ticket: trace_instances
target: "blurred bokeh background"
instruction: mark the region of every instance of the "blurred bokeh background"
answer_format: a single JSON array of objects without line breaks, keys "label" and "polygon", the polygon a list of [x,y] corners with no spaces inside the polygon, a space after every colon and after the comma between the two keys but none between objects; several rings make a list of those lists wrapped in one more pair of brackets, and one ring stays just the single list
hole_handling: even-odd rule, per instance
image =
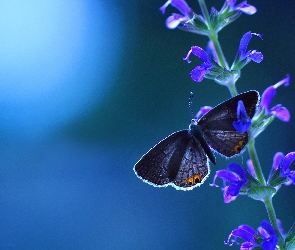
[{"label": "blurred bokeh background", "polygon": [[[227,89],[208,80],[198,83],[192,81],[188,73],[198,61],[188,64],[181,60],[193,44],[205,48],[207,41],[205,37],[166,28],[164,23],[169,13],[175,11],[171,6],[167,11],[167,15],[163,16],[158,9],[166,0],[130,0],[24,1],[0,1],[0,221],[0,249],[230,249],[223,244],[232,230],[241,224],[249,224],[256,229],[267,216],[263,203],[241,196],[229,204],[224,204],[221,190],[209,186],[216,170],[224,168],[232,161],[245,163],[248,158],[247,152],[233,159],[227,159],[217,156],[217,166],[211,166],[211,174],[207,181],[200,187],[188,192],[178,191],[172,188],[155,188],[143,182],[134,175],[133,166],[150,147],[174,131],[187,128],[191,119],[188,108],[189,92],[194,91],[194,111],[205,105],[214,106],[230,97]],[[219,38],[227,59],[231,63],[236,53],[240,39],[245,32],[250,31],[263,34],[264,41],[254,37],[247,48],[264,52],[264,61],[259,64],[251,63],[245,67],[237,86],[239,92],[255,89],[261,93],[267,87],[282,79],[288,72],[294,80],[294,55],[295,25],[293,1],[264,1],[252,0],[248,3],[257,7],[258,11],[254,16],[243,15],[220,33]],[[282,103],[290,110],[292,117],[288,124],[277,120],[256,140],[258,152],[266,177],[271,166],[273,155],[278,151],[285,153],[295,150],[295,105],[295,83],[291,80],[291,86],[279,88],[273,104]],[[277,214],[287,231],[295,220],[294,186],[283,186],[273,200]],[[221,0],[208,1],[208,6],[222,7]],[[196,12],[200,12],[196,0],[189,0],[189,4]]]}]

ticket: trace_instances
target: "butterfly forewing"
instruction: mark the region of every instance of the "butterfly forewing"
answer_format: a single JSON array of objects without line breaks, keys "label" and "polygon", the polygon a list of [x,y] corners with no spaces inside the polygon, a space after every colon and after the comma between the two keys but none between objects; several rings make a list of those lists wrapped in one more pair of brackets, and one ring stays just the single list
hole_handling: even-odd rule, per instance
[{"label": "butterfly forewing", "polygon": [[238,95],[223,102],[218,105],[211,110],[202,117],[198,122],[199,125],[202,125],[206,123],[214,122],[220,120],[227,119],[231,118],[235,120],[237,119],[237,105],[239,100],[242,100],[244,104],[247,113],[250,118],[254,116],[257,104],[259,97],[259,95],[257,91],[252,90]]},{"label": "butterfly forewing", "polygon": [[220,104],[207,113],[198,121],[198,125],[199,125],[208,144],[216,151],[228,157],[230,157],[241,152],[242,149],[244,148],[248,141],[248,132],[242,133],[238,132],[233,126],[233,122],[237,120],[237,109],[238,101],[241,100],[243,101],[247,114],[251,119],[254,115],[259,97],[258,92],[254,91],[249,91],[236,96]]}]

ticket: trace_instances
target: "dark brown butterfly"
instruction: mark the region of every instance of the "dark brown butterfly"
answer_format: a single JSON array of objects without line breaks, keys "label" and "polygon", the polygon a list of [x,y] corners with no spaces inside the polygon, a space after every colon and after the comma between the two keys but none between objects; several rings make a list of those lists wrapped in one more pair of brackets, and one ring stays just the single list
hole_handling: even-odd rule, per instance
[{"label": "dark brown butterfly", "polygon": [[227,157],[231,157],[241,152],[248,142],[248,132],[240,133],[233,126],[233,122],[237,120],[237,106],[239,100],[243,101],[248,117],[253,118],[259,98],[258,91],[249,91],[238,95],[218,105],[203,116],[198,121],[193,118],[188,130],[181,130],[173,133],[161,141],[152,148],[135,164],[134,169],[136,175],[144,181],[156,187],[164,187],[170,185],[180,190],[190,190],[202,184],[210,174],[208,158],[214,165],[216,162],[212,150],[213,150]]}]

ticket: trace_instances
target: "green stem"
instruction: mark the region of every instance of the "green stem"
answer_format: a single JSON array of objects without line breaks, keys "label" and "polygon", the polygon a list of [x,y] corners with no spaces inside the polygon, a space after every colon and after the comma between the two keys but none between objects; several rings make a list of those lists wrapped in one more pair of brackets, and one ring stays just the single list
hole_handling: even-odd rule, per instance
[{"label": "green stem", "polygon": [[205,19],[209,27],[210,30],[211,28],[211,26],[209,13],[206,5],[205,0],[198,0],[203,16]]},{"label": "green stem", "polygon": [[280,247],[280,249],[284,249],[282,247],[284,243],[284,241],[279,229],[278,225],[274,208],[272,202],[272,197],[269,197],[264,199],[264,203],[267,211],[270,222],[274,228],[277,234],[279,239],[278,240],[278,244]]},{"label": "green stem", "polygon": [[210,35],[209,37],[210,39],[213,43],[217,56],[218,59],[220,64],[223,68],[227,68],[228,70],[228,65],[225,58],[221,47],[218,38],[218,34],[214,31],[216,30],[210,30]]},{"label": "green stem", "polygon": [[266,182],[262,172],[260,164],[255,147],[255,141],[254,139],[250,139],[248,143],[248,151],[253,164],[254,169],[258,180],[261,184],[262,185],[266,185]]},{"label": "green stem", "polygon": [[236,96],[238,93],[237,89],[236,88],[235,82],[231,83],[227,83],[229,84],[227,86],[229,90],[232,97]]},{"label": "green stem", "polygon": [[218,59],[221,66],[228,69],[228,66],[221,48],[220,44],[218,40],[218,35],[214,28],[213,30],[210,20],[210,17],[207,6],[206,5],[205,0],[198,0],[203,16],[208,26],[209,35],[208,33],[209,38],[213,43],[217,56]]}]

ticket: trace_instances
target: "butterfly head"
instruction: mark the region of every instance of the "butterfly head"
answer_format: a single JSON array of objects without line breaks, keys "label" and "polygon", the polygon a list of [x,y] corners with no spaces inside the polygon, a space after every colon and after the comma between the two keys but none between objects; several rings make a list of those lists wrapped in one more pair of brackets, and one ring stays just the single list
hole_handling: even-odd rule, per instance
[{"label": "butterfly head", "polygon": [[192,119],[190,124],[189,127],[190,131],[191,130],[193,126],[197,126],[198,122],[197,119]]}]

